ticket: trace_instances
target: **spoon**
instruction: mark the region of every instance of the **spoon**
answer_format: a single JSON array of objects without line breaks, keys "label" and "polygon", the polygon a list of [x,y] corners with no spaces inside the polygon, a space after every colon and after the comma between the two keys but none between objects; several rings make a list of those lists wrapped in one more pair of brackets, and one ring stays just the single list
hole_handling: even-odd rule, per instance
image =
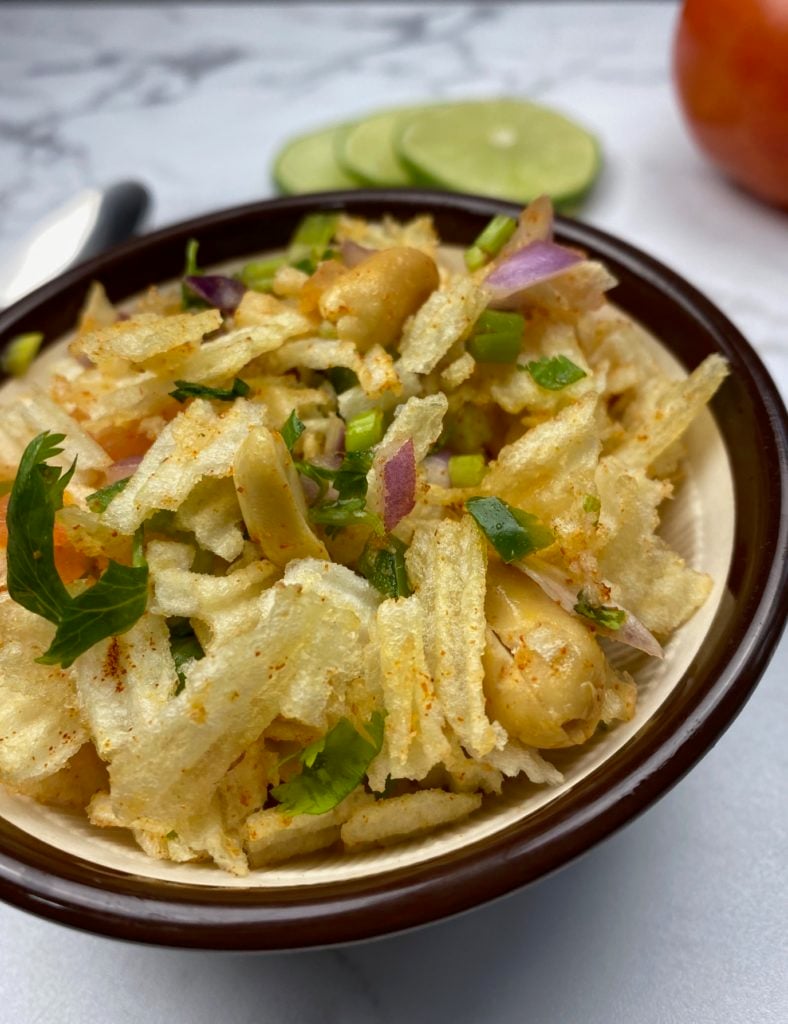
[{"label": "spoon", "polygon": [[39,222],[9,260],[0,265],[0,309],[11,304],[65,270],[130,237],[141,224],[150,205],[150,195],[145,187],[135,181],[124,181],[104,189],[88,188],[81,191],[65,204]]}]

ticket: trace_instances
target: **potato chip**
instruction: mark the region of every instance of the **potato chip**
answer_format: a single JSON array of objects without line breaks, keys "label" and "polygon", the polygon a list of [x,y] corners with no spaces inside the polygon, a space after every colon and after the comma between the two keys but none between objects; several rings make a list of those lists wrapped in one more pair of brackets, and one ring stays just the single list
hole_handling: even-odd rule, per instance
[{"label": "potato chip", "polygon": [[262,324],[255,326],[241,327],[203,345],[178,366],[178,377],[208,385],[218,384],[240,374],[249,363],[263,355],[278,350],[289,339],[308,333],[312,328],[310,321],[294,310],[285,309],[272,315]]},{"label": "potato chip", "polygon": [[418,528],[406,556],[408,573],[425,614],[426,659],[444,715],[465,748],[475,757],[481,757],[506,741],[505,731],[487,719],[482,684],[484,673],[482,659],[485,643],[486,542],[471,518],[467,515],[459,522],[444,520],[436,525]]},{"label": "potato chip", "polygon": [[89,334],[80,334],[72,343],[71,349],[74,354],[84,355],[98,365],[112,364],[119,359],[127,363],[144,366],[158,357],[175,352],[181,361],[189,352],[196,351],[205,335],[214,331],[222,325],[222,317],[219,310],[212,309],[194,313],[183,313],[165,317],[146,313],[103,327]]},{"label": "potato chip", "polygon": [[537,750],[510,739],[502,749],[491,751],[484,759],[505,776],[513,778],[523,774],[534,784],[558,785],[564,781],[563,774],[540,755]]},{"label": "potato chip", "polygon": [[107,788],[108,782],[106,767],[99,758],[92,743],[88,741],[55,773],[34,781],[21,783],[13,787],[14,790],[43,804],[68,810],[84,811],[96,793]]},{"label": "potato chip", "polygon": [[477,365],[471,354],[466,352],[451,363],[441,372],[441,381],[444,386],[450,389],[457,387],[472,376]]},{"label": "potato chip", "polygon": [[381,222],[376,223],[342,214],[335,233],[337,241],[352,241],[373,249],[382,249],[394,246],[406,246],[416,248],[432,256],[438,244],[438,239],[431,217],[426,215],[417,217],[404,223],[396,221],[389,216],[385,216]]},{"label": "potato chip", "polygon": [[246,821],[244,843],[252,867],[258,867],[310,853],[331,846],[339,840],[340,827],[354,812],[370,803],[372,798],[359,789],[350,795],[335,808],[323,814],[313,815],[306,814],[290,816],[275,808],[259,811]]},{"label": "potato chip", "polygon": [[4,457],[18,464],[24,449],[29,442],[41,432],[48,431],[65,435],[65,439],[61,444],[62,454],[51,459],[51,463],[67,469],[77,457],[76,482],[90,479],[90,474],[103,470],[110,466],[112,461],[105,451],[88,435],[80,424],[38,388],[30,388],[20,394],[15,394],[13,402],[2,406],[2,430],[4,437]]},{"label": "potato chip", "polygon": [[142,731],[151,726],[168,706],[176,690],[178,681],[170,649],[170,637],[165,621],[157,615],[146,613],[131,629],[122,635],[99,642],[78,658],[72,668],[83,718],[88,725],[98,753],[102,760],[110,762],[123,747],[135,743],[135,730]]},{"label": "potato chip", "polygon": [[315,370],[324,370],[336,367],[344,367],[353,371],[358,375],[362,372],[362,360],[357,348],[353,342],[333,339],[307,338],[296,341],[289,341],[276,351],[268,355],[265,361],[265,367],[269,372],[284,373],[297,367],[304,367]]},{"label": "potato chip", "polygon": [[583,505],[586,494],[595,490],[594,475],[601,448],[599,425],[599,417],[604,414],[598,403],[598,395],[592,391],[577,402],[562,409],[558,414],[526,431],[518,440],[502,449],[481,483],[484,493],[499,497],[516,507],[535,515],[554,530],[567,554],[586,549],[590,522]]},{"label": "potato chip", "polygon": [[405,327],[400,345],[401,361],[404,370],[426,374],[434,369],[457,342],[465,338],[488,303],[487,293],[470,279],[459,277],[452,282],[444,289],[434,291]]},{"label": "potato chip", "polygon": [[84,336],[102,328],[111,326],[117,319],[117,312],[108,298],[103,286],[100,282],[92,281],[79,317],[78,326],[78,336]]},{"label": "potato chip", "polygon": [[233,323],[236,328],[240,328],[256,326],[265,326],[272,316],[292,310],[279,299],[269,293],[247,290],[233,315]]},{"label": "potato chip", "polygon": [[376,638],[383,703],[386,709],[384,747],[369,769],[370,786],[374,789],[383,790],[387,777],[422,780],[431,769],[449,756],[449,744],[443,732],[444,718],[427,666],[424,647],[425,618],[422,606],[416,597],[385,600],[378,609]]},{"label": "potato chip", "polygon": [[371,347],[364,355],[357,372],[359,379],[360,386],[370,398],[377,398],[388,393],[398,396],[402,393],[402,384],[396,370],[392,358],[381,346],[376,344]]},{"label": "potato chip", "polygon": [[255,613],[233,644],[218,638],[206,647],[205,657],[187,666],[185,690],[160,708],[154,722],[145,720],[131,726],[126,743],[114,754],[110,768],[114,806],[126,821],[149,828],[151,822],[178,828],[208,804],[227,770],[278,715],[325,727],[325,708],[333,687],[361,675],[363,664],[362,633],[358,619],[352,612],[331,606],[317,596],[280,582],[257,597]]},{"label": "potato chip", "polygon": [[341,838],[345,847],[349,849],[377,845],[383,846],[432,831],[440,826],[461,820],[480,807],[482,799],[481,794],[450,793],[436,789],[426,789],[418,792],[381,800],[355,811],[341,829]]},{"label": "potato chip", "polygon": [[103,516],[105,525],[130,535],[156,509],[177,510],[198,483],[205,477],[225,477],[231,472],[238,450],[255,426],[262,423],[265,411],[249,402],[237,401],[223,414],[217,413],[209,401],[195,398],[181,414],[168,424],[146,454],[124,490],[111,502]]},{"label": "potato chip", "polygon": [[79,712],[71,673],[57,666],[39,665],[34,660],[46,651],[54,636],[55,626],[17,604],[6,594],[0,594],[0,781],[14,785],[42,779],[59,771],[89,738]]},{"label": "potato chip", "polygon": [[279,756],[275,751],[268,749],[262,740],[258,739],[247,749],[241,757],[228,771],[219,783],[218,794],[224,822],[229,830],[239,829],[250,815],[260,809],[266,801],[269,784],[277,785],[279,780],[278,771]]},{"label": "potato chip", "polygon": [[597,551],[599,574],[610,585],[612,601],[631,611],[651,633],[666,635],[679,627],[706,599],[713,585],[710,577],[694,570],[656,534],[659,524],[658,508],[666,493],[666,484],[647,478],[643,469],[629,469],[616,455],[601,460],[596,475],[596,482],[601,502],[600,529],[601,546]]},{"label": "potato chip", "polygon": [[629,435],[627,439],[615,452],[617,459],[621,465],[631,469],[648,468],[684,433],[692,421],[713,396],[729,372],[728,365],[721,356],[714,354],[709,356],[684,380],[668,383],[660,387],[655,386],[643,391],[641,398],[629,406],[623,421]]},{"label": "potato chip", "polygon": [[176,513],[175,520],[176,528],[194,533],[195,539],[202,548],[215,554],[227,561],[233,561],[243,552],[244,538],[241,528],[242,515],[232,478],[207,478],[196,485]]}]

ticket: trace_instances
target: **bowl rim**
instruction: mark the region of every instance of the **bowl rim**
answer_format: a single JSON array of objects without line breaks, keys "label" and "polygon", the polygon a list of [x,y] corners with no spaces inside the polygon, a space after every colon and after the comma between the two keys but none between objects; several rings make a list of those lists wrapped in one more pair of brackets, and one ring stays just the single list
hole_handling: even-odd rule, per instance
[{"label": "bowl rim", "polygon": [[[60,852],[0,818],[0,899],[46,918],[107,936],[160,945],[230,950],[276,950],[334,945],[402,931],[456,914],[515,890],[568,864],[646,809],[673,786],[710,749],[744,706],[775,650],[788,615],[788,416],[779,392],[760,359],[734,325],[705,296],[664,264],[617,237],[578,221],[556,217],[556,232],[560,240],[585,248],[614,268],[623,270],[693,318],[715,349],[730,359],[757,421],[764,465],[756,498],[761,507],[759,545],[748,551],[747,602],[705,682],[687,707],[654,731],[646,724],[603,769],[594,772],[561,798],[535,813],[539,827],[531,828],[532,818],[446,855],[364,878],[303,888],[229,889],[186,885],[125,874]],[[519,205],[485,197],[423,189],[359,189],[276,198],[229,208],[179,222],[134,239],[64,273],[0,313],[0,337],[31,329],[42,308],[102,277],[108,269],[213,230],[228,232],[245,222],[281,214],[294,218],[314,209],[344,209],[365,216],[379,215],[382,207],[401,217],[422,212],[486,219],[497,213],[518,214]]]}]

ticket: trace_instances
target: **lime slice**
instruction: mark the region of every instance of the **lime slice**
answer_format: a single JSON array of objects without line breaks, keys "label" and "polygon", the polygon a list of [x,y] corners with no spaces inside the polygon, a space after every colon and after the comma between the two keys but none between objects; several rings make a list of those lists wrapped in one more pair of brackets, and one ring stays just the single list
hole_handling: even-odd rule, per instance
[{"label": "lime slice", "polygon": [[425,107],[385,110],[348,127],[347,131],[338,140],[338,159],[343,168],[365,184],[374,187],[403,187],[412,184],[412,179],[398,157],[395,142],[404,120],[426,109]]},{"label": "lime slice", "polygon": [[359,185],[358,179],[351,177],[339,164],[336,158],[337,141],[350,126],[339,125],[297,137],[285,145],[276,156],[273,167],[273,177],[277,186],[282,192],[293,194],[355,188]]},{"label": "lime slice", "polygon": [[497,100],[453,104],[426,109],[404,122],[397,141],[397,154],[418,183],[481,194],[526,203],[546,192],[556,204],[566,207],[579,200],[595,180],[600,164],[599,145],[587,131],[553,111],[524,101]]}]

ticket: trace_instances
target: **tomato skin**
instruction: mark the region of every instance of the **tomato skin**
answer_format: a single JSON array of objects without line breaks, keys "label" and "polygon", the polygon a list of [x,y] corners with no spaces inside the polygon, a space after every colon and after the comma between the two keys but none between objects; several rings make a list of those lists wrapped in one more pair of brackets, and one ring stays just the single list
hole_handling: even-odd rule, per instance
[{"label": "tomato skin", "polygon": [[707,155],[732,178],[764,200],[788,208],[788,0],[685,0],[679,23],[674,52],[674,75],[683,110],[695,139]]}]

